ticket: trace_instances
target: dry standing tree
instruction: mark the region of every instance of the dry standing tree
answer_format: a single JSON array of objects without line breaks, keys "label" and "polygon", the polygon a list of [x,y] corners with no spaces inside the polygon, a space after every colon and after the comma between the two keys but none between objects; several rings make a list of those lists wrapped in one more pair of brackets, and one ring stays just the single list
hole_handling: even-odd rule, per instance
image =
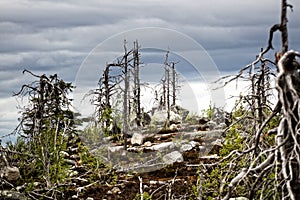
[{"label": "dry standing tree", "polygon": [[21,168],[21,172],[25,179],[38,183],[35,188],[28,189],[28,193],[33,199],[42,198],[55,199],[62,194],[59,190],[60,185],[66,177],[68,168],[63,157],[63,153],[67,151],[67,145],[69,138],[76,134],[73,113],[70,109],[70,100],[67,94],[72,91],[73,87],[71,83],[67,83],[60,79],[56,74],[48,76],[44,75],[36,75],[25,69],[23,73],[27,72],[39,80],[23,85],[20,91],[14,95],[19,96],[28,97],[28,104],[22,112],[20,129],[17,132],[22,136],[17,139],[19,150],[23,156],[19,157],[19,165]]},{"label": "dry standing tree", "polygon": [[[246,196],[250,199],[289,199],[296,200],[300,199],[300,150],[299,117],[300,83],[299,64],[295,57],[300,56],[300,53],[292,50],[288,51],[287,19],[286,15],[288,7],[293,8],[284,0],[282,0],[281,23],[273,26],[270,31],[268,44],[267,48],[261,51],[256,60],[242,69],[239,74],[230,79],[227,83],[243,76],[245,70],[249,69],[253,72],[250,74],[252,91],[249,96],[245,100],[249,102],[250,108],[250,112],[244,111],[244,116],[235,122],[242,125],[242,129],[231,129],[231,131],[238,132],[240,136],[242,144],[239,149],[235,149],[226,155],[218,162],[220,171],[219,193],[218,198],[226,200],[231,197]],[[278,73],[276,77],[276,86],[278,93],[278,102],[272,111],[269,110],[270,105],[267,101],[266,89],[267,73],[265,64],[274,62],[262,57],[270,50],[273,49],[272,43],[273,35],[277,31],[281,31],[282,41],[282,48],[281,52],[276,52],[276,64]],[[254,72],[255,65],[261,61],[260,73]],[[280,117],[280,121],[278,127],[273,127],[274,119]],[[224,142],[228,147],[228,142]]]}]

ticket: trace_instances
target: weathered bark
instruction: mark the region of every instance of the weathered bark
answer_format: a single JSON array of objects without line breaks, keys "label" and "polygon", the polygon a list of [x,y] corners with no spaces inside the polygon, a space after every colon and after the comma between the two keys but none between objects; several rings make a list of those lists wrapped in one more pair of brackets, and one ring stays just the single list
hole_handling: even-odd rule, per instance
[{"label": "weathered bark", "polygon": [[172,71],[172,94],[173,92],[172,99],[172,106],[175,106],[176,104],[176,79],[177,75],[175,69],[175,64],[174,61],[171,65]]},{"label": "weathered bark", "polygon": [[137,126],[141,126],[142,124],[141,106],[140,97],[140,87],[139,70],[139,61],[138,42],[134,42],[133,56],[134,64],[133,63],[134,71],[134,87],[133,91],[134,95],[134,103],[136,119]]},{"label": "weathered bark", "polygon": [[123,134],[124,148],[126,151],[127,147],[127,140],[128,122],[128,93],[129,83],[128,66],[128,55],[126,45],[126,41],[124,41],[124,49],[125,53],[124,58],[124,64],[123,64],[125,80],[124,96],[123,109]]},{"label": "weathered bark", "polygon": [[162,81],[163,85],[163,89],[162,102],[162,107],[165,108],[166,108],[167,96],[167,74],[168,62],[168,58],[169,50],[166,54],[164,65],[164,77]]},{"label": "weathered bark", "polygon": [[279,148],[277,159],[281,165],[282,171],[282,178],[284,182],[284,186],[283,191],[290,199],[294,199],[296,200],[300,199],[300,153],[300,137],[299,133],[300,117],[299,113],[300,109],[300,89],[300,75],[298,71],[299,67],[299,63],[296,61],[295,56],[300,56],[300,52],[289,51],[283,55],[278,64],[279,68],[279,73],[277,77],[277,87],[279,95],[279,99],[282,105],[283,115],[278,128],[277,139],[277,144]]},{"label": "weathered bark", "polygon": [[167,82],[166,80],[167,90],[166,96],[167,116],[167,122],[166,126],[169,126],[170,116],[170,71],[168,67],[166,70],[166,73],[167,77],[166,75]]},{"label": "weathered bark", "polygon": [[281,25],[280,30],[282,34],[281,33],[282,43],[282,53],[284,53],[288,51],[288,39],[287,22],[287,6],[288,8],[287,0],[282,0],[281,11]]}]

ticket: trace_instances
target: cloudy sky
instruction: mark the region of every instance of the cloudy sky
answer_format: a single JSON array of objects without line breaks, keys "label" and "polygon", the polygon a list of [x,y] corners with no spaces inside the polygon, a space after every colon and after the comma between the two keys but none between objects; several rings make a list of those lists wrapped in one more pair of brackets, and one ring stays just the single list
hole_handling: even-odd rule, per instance
[{"label": "cloudy sky", "polygon": [[[16,125],[17,111],[16,107],[21,101],[12,97],[13,92],[17,92],[21,85],[29,81],[31,77],[22,74],[22,70],[26,68],[38,74],[49,74],[56,73],[66,81],[75,82],[77,72],[84,60],[97,45],[113,36],[136,28],[155,27],[177,31],[198,42],[209,54],[222,74],[228,74],[236,71],[253,60],[261,48],[265,47],[269,28],[280,20],[280,0],[248,0],[244,1],[236,0],[174,0],[170,1],[156,0],[84,0],[0,0],[0,93],[0,136],[10,133]],[[300,1],[291,0],[288,2],[294,6],[294,12],[289,12],[289,40],[290,48],[300,50]],[[279,33],[273,39],[280,41]],[[172,43],[167,46],[172,49]],[[275,47],[279,48],[279,43]]]}]

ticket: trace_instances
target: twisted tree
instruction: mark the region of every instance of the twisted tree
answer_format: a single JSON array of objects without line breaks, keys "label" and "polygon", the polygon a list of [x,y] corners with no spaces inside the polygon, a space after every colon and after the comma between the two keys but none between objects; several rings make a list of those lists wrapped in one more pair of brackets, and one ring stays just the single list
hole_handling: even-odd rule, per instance
[{"label": "twisted tree", "polygon": [[[300,56],[299,52],[293,51],[288,51],[287,8],[292,7],[286,0],[282,0],[281,11],[281,23],[271,27],[267,47],[261,51],[254,61],[240,70],[239,74],[235,75],[225,82],[226,84],[238,78],[242,78],[246,70],[250,70],[249,76],[251,81],[250,94],[242,97],[249,106],[245,108],[241,106],[235,111],[234,116],[237,116],[230,128],[228,129],[227,134],[234,137],[227,137],[224,144],[224,148],[221,151],[221,161],[212,165],[203,165],[203,169],[211,170],[215,177],[219,172],[219,180],[216,182],[218,194],[211,195],[222,199],[226,200],[232,197],[245,196],[251,199],[291,199],[295,200],[300,199],[300,174],[299,117],[299,89],[300,83],[299,64],[295,57]],[[267,99],[266,91],[270,89],[266,85],[269,76],[273,74],[265,66],[269,63],[277,67],[276,84],[276,88],[278,92],[278,102],[272,111],[271,106]],[[273,48],[272,44],[273,34],[277,31],[281,32],[282,47],[281,51],[275,53],[275,62],[262,57]],[[260,69],[256,72],[256,65],[260,62]],[[207,194],[210,195],[208,190],[204,189]]]},{"label": "twisted tree", "polygon": [[[34,74],[28,70],[24,70],[23,73],[27,72],[39,80],[23,85],[21,89],[15,96],[28,97],[28,104],[24,109],[22,113],[21,120],[18,132],[21,136],[17,141],[17,145],[21,156],[18,161],[21,168],[22,176],[26,179],[38,182],[41,189],[33,190],[28,194],[33,198],[57,198],[61,194],[58,189],[60,183],[66,178],[68,167],[63,156],[63,152],[67,152],[67,145],[69,137],[73,137],[72,134],[76,134],[73,113],[70,109],[70,104],[71,100],[68,97],[68,93],[72,91],[73,87],[71,83],[66,83],[55,74],[50,76]],[[23,156],[22,152],[26,153]],[[48,196],[47,192],[51,194]]]}]

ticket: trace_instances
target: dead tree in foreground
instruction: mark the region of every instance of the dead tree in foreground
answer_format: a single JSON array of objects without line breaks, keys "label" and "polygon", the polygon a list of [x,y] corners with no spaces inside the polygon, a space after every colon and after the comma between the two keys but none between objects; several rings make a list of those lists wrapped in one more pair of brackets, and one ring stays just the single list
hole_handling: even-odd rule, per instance
[{"label": "dead tree in foreground", "polygon": [[300,197],[300,137],[299,133],[300,121],[299,112],[300,114],[300,74],[298,70],[300,66],[295,57],[300,55],[300,53],[291,50],[284,54],[278,63],[279,73],[277,77],[277,88],[279,95],[279,101],[281,102],[283,115],[277,131],[276,142],[278,148],[275,152],[276,163],[279,163],[281,168],[281,178],[283,181],[283,191],[286,195],[287,198],[298,200]]},{"label": "dead tree in foreground", "polygon": [[[250,117],[252,121],[252,129],[254,126],[255,135],[249,135],[244,138],[242,150],[233,150],[218,163],[227,164],[222,168],[222,181],[219,188],[219,197],[225,200],[235,196],[246,196],[250,199],[289,199],[296,200],[300,199],[300,137],[299,133],[300,111],[300,83],[299,64],[295,57],[300,57],[300,53],[295,51],[288,51],[287,24],[286,14],[287,8],[292,6],[287,4],[286,0],[282,0],[282,11],[281,24],[275,24],[270,31],[268,45],[257,57],[255,61],[243,68],[238,75],[229,80],[225,84],[242,76],[245,70],[253,68],[256,63],[267,61],[262,57],[271,49],[273,49],[272,42],[274,32],[280,31],[282,38],[282,49],[280,53],[276,52],[276,62],[278,69],[278,74],[276,77],[276,86],[279,95],[277,105],[262,124],[261,122],[263,118]],[[279,126],[273,129],[268,128],[270,122],[279,112],[281,115]],[[275,134],[274,142],[264,141],[262,134]],[[241,191],[241,186],[249,189]]]}]

